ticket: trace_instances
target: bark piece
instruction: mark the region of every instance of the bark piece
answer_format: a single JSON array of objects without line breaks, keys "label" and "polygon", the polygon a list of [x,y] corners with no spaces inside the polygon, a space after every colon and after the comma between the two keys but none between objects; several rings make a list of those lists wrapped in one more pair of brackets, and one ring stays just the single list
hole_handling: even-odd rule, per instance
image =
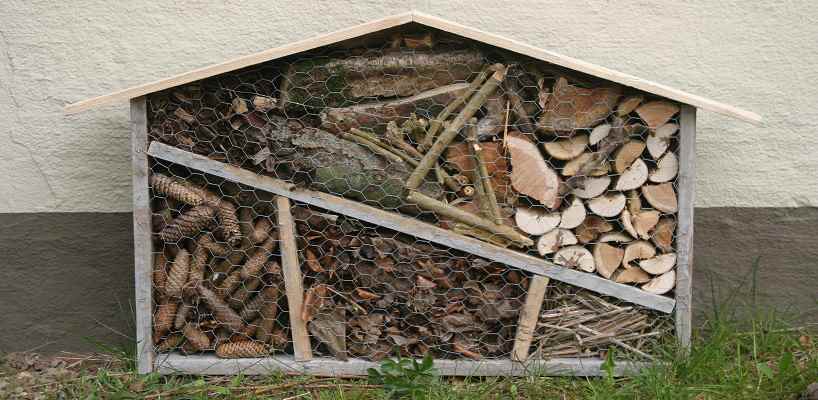
[{"label": "bark piece", "polygon": [[554,261],[556,264],[571,268],[577,268],[586,272],[594,272],[596,268],[593,256],[589,250],[582,246],[575,245],[561,248],[554,254]]},{"label": "bark piece", "polygon": [[332,312],[326,312],[316,315],[309,323],[309,330],[312,335],[325,344],[332,354],[339,360],[347,360],[346,337],[346,319],[344,307],[337,305]]},{"label": "bark piece", "polygon": [[409,119],[411,115],[420,111],[434,115],[440,112],[443,107],[453,101],[464,93],[468,87],[469,83],[455,83],[450,85],[435,88],[410,97],[371,103],[356,104],[341,108],[328,108],[323,110],[320,115],[323,128],[333,132],[346,132],[354,128],[367,128],[375,132],[383,133],[388,123],[393,121],[401,123]]},{"label": "bark piece", "polygon": [[645,240],[650,239],[650,231],[655,227],[659,220],[660,216],[660,212],[651,210],[652,211],[643,211],[637,214],[631,216],[631,222],[634,229],[639,238]]},{"label": "bark piece", "polygon": [[546,162],[533,142],[521,134],[510,132],[506,138],[506,144],[510,154],[512,167],[511,178],[512,187],[520,193],[532,197],[548,208],[555,209],[559,206],[561,201],[560,190],[561,181],[558,175]]},{"label": "bark piece", "polygon": [[589,128],[607,117],[622,94],[622,88],[618,86],[614,87],[605,87],[589,89],[577,87],[569,84],[566,78],[560,76],[555,83],[550,97],[539,120],[539,126],[548,131],[571,131],[577,129]]},{"label": "bark piece", "polygon": [[614,161],[614,171],[621,174],[639,158],[646,146],[644,142],[637,140],[633,140],[624,144],[615,152]]},{"label": "bark piece", "polygon": [[615,186],[615,190],[623,191],[632,190],[640,187],[647,181],[649,173],[646,163],[642,159],[638,159],[626,169],[620,175]]},{"label": "bark piece", "polygon": [[624,208],[626,203],[626,199],[625,194],[614,192],[599,196],[588,201],[588,208],[595,214],[604,217],[614,217],[620,214]]},{"label": "bark piece", "polygon": [[613,274],[612,279],[617,283],[645,283],[650,281],[652,277],[640,268],[631,266],[622,266],[624,267],[619,269]]},{"label": "bark piece", "polygon": [[611,182],[611,178],[605,174],[604,176],[594,177],[586,177],[582,179],[581,187],[573,189],[572,193],[580,198],[587,199],[598,197],[604,193],[608,188]]},{"label": "bark piece", "polygon": [[358,104],[368,98],[408,97],[439,87],[467,80],[477,71],[483,69],[483,57],[479,52],[472,50],[448,50],[442,51],[423,51],[371,52],[361,56],[342,58],[314,58],[292,63],[283,78],[280,100],[285,108],[309,108],[342,107]]},{"label": "bark piece", "polygon": [[562,247],[577,244],[578,241],[574,233],[567,229],[556,228],[558,229],[553,229],[540,237],[537,242],[537,249],[540,255],[544,255],[551,254],[557,251]]},{"label": "bark piece", "polygon": [[660,158],[668,149],[673,136],[678,131],[679,125],[672,123],[668,123],[657,128],[646,138],[646,143],[649,154],[656,160]]},{"label": "bark piece", "polygon": [[153,190],[168,197],[192,206],[197,206],[202,204],[204,200],[199,194],[188,185],[179,181],[179,180],[160,174],[152,174],[150,177],[150,185]]},{"label": "bark piece", "polygon": [[654,129],[668,122],[680,109],[677,104],[662,100],[645,103],[636,108],[636,112],[639,116],[650,128]]},{"label": "bark piece", "polygon": [[184,213],[175,218],[159,233],[159,237],[166,242],[177,242],[183,238],[191,238],[197,235],[198,233],[212,225],[215,221],[216,210],[208,205],[201,205],[192,208]]},{"label": "bark piece", "polygon": [[648,259],[654,257],[656,253],[655,248],[649,242],[642,240],[637,240],[626,245],[624,255],[621,263],[626,266],[630,266],[631,261]]},{"label": "bark piece", "polygon": [[648,292],[661,295],[667,293],[672,290],[675,286],[676,277],[675,270],[671,270],[661,275],[656,277],[655,277],[645,284],[641,286],[642,289]]},{"label": "bark piece", "polygon": [[649,259],[643,260],[639,263],[640,268],[653,275],[661,275],[671,270],[676,264],[677,257],[675,253],[667,253]]},{"label": "bark piece", "polygon": [[254,95],[250,100],[252,105],[254,109],[261,112],[265,112],[269,111],[278,107],[278,99],[270,97],[258,95]]},{"label": "bark piece", "polygon": [[[481,142],[482,156],[488,174],[491,178],[491,183],[499,202],[508,202],[512,194],[508,159],[504,154],[501,142]],[[463,142],[453,144],[448,147],[446,151],[446,162],[456,167],[469,181],[474,182],[477,177],[477,169],[473,157],[471,157],[468,143]]]},{"label": "bark piece", "polygon": [[678,206],[676,193],[673,187],[672,183],[663,183],[656,185],[646,185],[641,188],[642,193],[647,202],[657,210],[667,213],[674,213],[678,211]]},{"label": "bark piece", "polygon": [[183,329],[183,333],[188,342],[196,351],[204,351],[210,349],[211,343],[210,338],[195,325],[191,323],[187,323]]},{"label": "bark piece", "polygon": [[585,219],[581,225],[574,230],[580,243],[588,243],[593,241],[602,233],[613,231],[613,225],[599,216],[589,215]]},{"label": "bark piece", "polygon": [[672,244],[676,227],[676,223],[674,219],[669,217],[661,218],[653,230],[651,237],[651,239],[658,249],[664,252],[668,252],[672,250]]},{"label": "bark piece", "polygon": [[547,212],[541,209],[521,207],[516,210],[515,217],[515,221],[518,228],[524,232],[533,235],[541,235],[557,227],[561,220],[560,214],[555,212]]},{"label": "bark piece", "polygon": [[169,270],[165,293],[172,298],[181,298],[183,290],[185,287],[188,281],[190,270],[191,260],[190,253],[185,249],[180,249],[172,263]]},{"label": "bark piece", "polygon": [[580,198],[575,196],[568,207],[561,212],[561,220],[559,226],[561,228],[572,229],[582,224],[586,216],[586,211],[585,206]]},{"label": "bark piece", "polygon": [[629,96],[623,99],[619,104],[617,108],[617,116],[624,117],[632,112],[641,104],[644,99],[644,97],[640,95],[634,96]]},{"label": "bark piece", "polygon": [[611,131],[612,127],[610,124],[604,123],[606,124],[601,124],[595,127],[592,131],[589,137],[589,145],[595,145],[599,143],[608,136]]},{"label": "bark piece", "polygon": [[267,356],[269,353],[267,346],[262,343],[254,341],[239,341],[237,342],[228,342],[221,344],[216,347],[216,355],[220,358],[226,358],[230,359],[241,358],[258,358]]},{"label": "bark piece", "polygon": [[601,235],[597,240],[598,242],[603,243],[613,242],[618,243],[628,243],[634,240],[634,238],[625,233],[621,232],[609,232]]},{"label": "bark piece", "polygon": [[668,182],[674,179],[678,172],[678,159],[675,153],[669,152],[659,158],[656,169],[652,170],[649,175],[649,181],[656,183],[661,183]]},{"label": "bark piece", "polygon": [[593,254],[597,272],[606,279],[610,279],[613,274],[621,264],[624,254],[624,250],[606,243],[598,243],[594,245]]},{"label": "bark piece", "polygon": [[561,139],[551,142],[546,142],[544,145],[546,152],[552,157],[559,160],[570,160],[575,158],[584,152],[589,143],[589,135],[581,134],[579,135],[575,135],[569,138]]},{"label": "bark piece", "polygon": [[484,215],[488,216],[492,219],[494,223],[499,225],[503,224],[503,216],[498,203],[495,191],[491,183],[491,178],[486,165],[481,144],[479,143],[477,128],[474,123],[477,119],[471,118],[471,126],[467,131],[467,142],[470,146],[474,161],[477,168],[475,180],[473,181],[477,199]]},{"label": "bark piece", "polygon": [[596,157],[594,153],[585,152],[572,159],[565,164],[560,172],[561,172],[563,176],[575,176],[579,175],[600,176],[608,174],[610,170],[609,163],[603,161],[595,168],[583,174],[581,171],[585,165],[593,163]]}]

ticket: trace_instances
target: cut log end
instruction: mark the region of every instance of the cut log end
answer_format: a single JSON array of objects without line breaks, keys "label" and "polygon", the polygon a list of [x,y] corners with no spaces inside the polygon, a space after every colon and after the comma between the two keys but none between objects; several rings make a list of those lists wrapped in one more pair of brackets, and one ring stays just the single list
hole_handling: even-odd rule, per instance
[{"label": "cut log end", "polygon": [[604,217],[614,217],[620,214],[624,209],[626,202],[626,198],[624,194],[616,192],[605,194],[588,201],[588,208],[595,214]]},{"label": "cut log end", "polygon": [[676,274],[674,269],[652,279],[641,287],[644,290],[651,293],[659,295],[665,294],[671,291],[675,287],[676,279]]},{"label": "cut log end", "polygon": [[576,268],[586,272],[594,272],[596,268],[593,256],[589,250],[582,246],[575,245],[573,246],[569,246],[559,249],[554,256],[554,261],[556,264],[571,268]]},{"label": "cut log end", "polygon": [[546,233],[539,238],[537,242],[537,249],[540,255],[544,256],[545,255],[554,253],[564,246],[574,245],[578,243],[577,238],[571,230],[558,228]]},{"label": "cut log end", "polygon": [[559,213],[547,212],[544,210],[532,208],[518,208],[515,214],[515,222],[520,230],[531,235],[541,235],[555,228],[560,224],[561,218]]}]

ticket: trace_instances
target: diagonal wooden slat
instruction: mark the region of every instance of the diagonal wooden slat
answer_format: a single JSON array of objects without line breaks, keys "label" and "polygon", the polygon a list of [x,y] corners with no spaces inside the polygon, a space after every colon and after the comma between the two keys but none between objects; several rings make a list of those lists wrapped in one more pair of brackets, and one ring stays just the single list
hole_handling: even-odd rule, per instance
[{"label": "diagonal wooden slat", "polygon": [[275,178],[265,176],[199,155],[157,142],[152,142],[147,152],[150,156],[174,163],[301,202],[336,212],[377,225],[482,257],[572,285],[666,313],[672,312],[675,306],[675,299],[668,297],[649,293],[635,287],[619,284],[595,275],[565,268],[545,260],[458,234],[418,220],[329,194],[296,187],[292,184]]}]

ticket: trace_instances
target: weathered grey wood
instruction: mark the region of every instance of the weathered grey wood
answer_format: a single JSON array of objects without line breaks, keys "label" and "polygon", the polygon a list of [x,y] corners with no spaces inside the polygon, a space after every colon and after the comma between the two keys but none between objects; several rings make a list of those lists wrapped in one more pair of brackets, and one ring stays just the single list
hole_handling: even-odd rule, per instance
[{"label": "weathered grey wood", "polygon": [[579,287],[663,312],[671,313],[676,301],[668,297],[652,294],[635,287],[619,284],[595,275],[565,268],[545,260],[458,234],[427,223],[329,194],[298,188],[289,183],[213,160],[206,157],[153,141],[149,149],[149,154],[154,157],[189,167],[210,174],[335,212],[341,213],[364,221],[486,258]]},{"label": "weathered grey wood", "polygon": [[527,360],[533,337],[539,317],[549,278],[537,275],[535,275],[531,280],[529,285],[525,303],[520,312],[515,340],[512,351],[511,359],[515,361],[525,362]]},{"label": "weathered grey wood", "polygon": [[291,211],[290,199],[283,196],[277,196],[276,201],[280,245],[282,256],[282,271],[284,275],[285,290],[287,297],[295,359],[299,361],[306,361],[312,359],[312,355],[309,336],[306,323],[302,318],[303,301],[304,297],[303,278],[301,272],[295,233],[295,225]]},{"label": "weathered grey wood", "polygon": [[[316,358],[309,361],[300,362],[288,355],[278,355],[267,358],[243,359],[221,359],[213,355],[198,355],[186,356],[179,354],[160,354],[156,361],[155,370],[161,374],[204,375],[232,375],[240,373],[246,375],[268,375],[279,370],[285,374],[342,377],[367,376],[367,368],[378,368],[380,363],[357,359],[342,361],[332,358]],[[540,375],[599,376],[605,374],[601,369],[603,360],[596,358],[581,359],[558,358],[547,360],[532,360],[524,364],[505,359],[476,361],[472,360],[435,360],[434,365],[442,376],[519,376]],[[619,361],[615,365],[614,374],[619,376],[632,375],[652,364],[644,362]]]},{"label": "weathered grey wood", "polygon": [[149,167],[147,153],[147,113],[145,96],[131,100],[130,105],[131,130],[133,202],[133,223],[134,243],[136,334],[138,372],[143,374],[151,372],[155,355],[152,342],[152,255],[150,196],[149,191]]},{"label": "weathered grey wood", "polygon": [[682,105],[680,112],[680,126],[679,173],[677,182],[679,207],[676,239],[677,243],[677,250],[676,285],[675,289],[676,307],[675,314],[677,339],[682,347],[689,348],[691,339],[692,323],[692,278],[694,222],[695,181],[696,108],[688,105]]}]

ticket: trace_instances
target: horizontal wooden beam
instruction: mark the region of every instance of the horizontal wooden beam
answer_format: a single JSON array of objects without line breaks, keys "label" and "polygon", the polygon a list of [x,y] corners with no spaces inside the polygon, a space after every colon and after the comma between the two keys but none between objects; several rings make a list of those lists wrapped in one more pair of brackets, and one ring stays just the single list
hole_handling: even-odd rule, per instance
[{"label": "horizontal wooden beam", "polygon": [[424,222],[363,204],[355,201],[324,193],[296,187],[290,183],[240,168],[154,141],[149,147],[148,154],[153,157],[178,164],[213,175],[298,201],[339,213],[377,225],[466,252],[559,281],[670,314],[675,307],[675,299],[646,292],[638,288],[617,283],[596,275],[562,267],[545,260],[458,234]]},{"label": "horizontal wooden beam", "polygon": [[[332,358],[315,358],[309,361],[298,362],[291,355],[276,355],[268,358],[222,359],[212,355],[193,355],[189,356],[171,353],[158,355],[154,365],[154,371],[163,374],[200,375],[267,375],[276,372],[293,375],[308,375],[338,377],[366,376],[369,368],[379,368],[380,363],[358,359],[343,361]],[[528,376],[532,375],[599,376],[604,374],[601,368],[603,360],[596,358],[581,359],[557,358],[546,360],[532,360],[524,364],[505,359],[485,360],[435,360],[434,365],[439,374],[446,376]],[[614,374],[618,376],[632,375],[652,364],[645,362],[620,361],[615,364]]]}]

